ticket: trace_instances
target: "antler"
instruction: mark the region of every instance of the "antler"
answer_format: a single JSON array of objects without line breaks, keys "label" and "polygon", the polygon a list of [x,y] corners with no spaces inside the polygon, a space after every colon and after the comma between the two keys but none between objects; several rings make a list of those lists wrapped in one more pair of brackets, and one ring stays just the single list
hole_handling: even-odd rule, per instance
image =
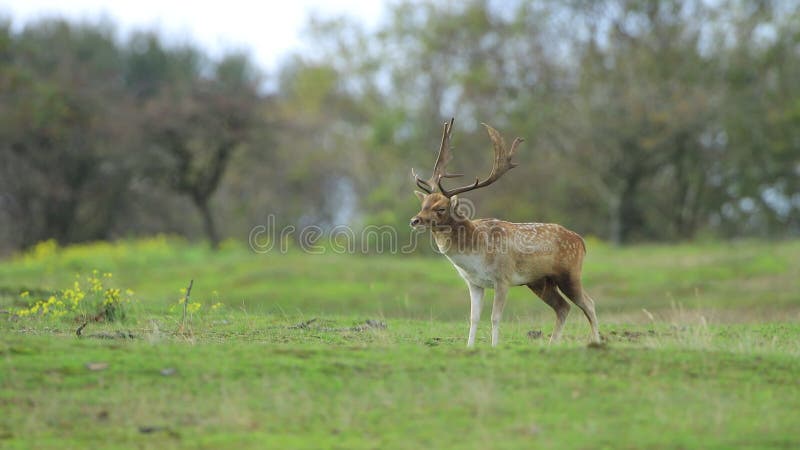
[{"label": "antler", "polygon": [[504,139],[497,130],[487,124],[481,123],[486,128],[492,143],[495,156],[492,169],[488,178],[481,182],[478,177],[473,184],[457,188],[450,190],[446,190],[441,184],[441,176],[436,182],[440,191],[444,196],[449,197],[461,193],[488,186],[501,177],[505,173],[518,165],[511,160],[518,146],[524,139],[518,137],[514,139],[510,148],[507,148]]},{"label": "antler", "polygon": [[442,139],[438,155],[433,170],[431,178],[426,181],[421,179],[412,168],[412,174],[418,187],[430,194],[438,188],[441,189],[439,183],[442,178],[453,178],[462,176],[462,174],[450,174],[446,172],[446,167],[452,159],[452,155],[450,145],[450,139],[454,118],[448,122],[444,122]]}]

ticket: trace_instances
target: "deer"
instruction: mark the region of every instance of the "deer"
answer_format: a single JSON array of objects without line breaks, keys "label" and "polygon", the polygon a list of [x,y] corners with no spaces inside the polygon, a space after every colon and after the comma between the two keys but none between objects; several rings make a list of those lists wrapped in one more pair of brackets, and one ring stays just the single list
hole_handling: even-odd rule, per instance
[{"label": "deer", "polygon": [[414,191],[421,202],[421,209],[410,221],[411,228],[430,231],[438,249],[452,264],[468,286],[470,301],[469,329],[467,347],[474,347],[485,290],[494,289],[491,317],[491,346],[496,347],[499,341],[499,327],[509,288],[515,286],[526,286],[556,312],[556,320],[549,344],[559,341],[570,307],[567,299],[580,308],[590,323],[592,341],[599,343],[600,339],[594,301],[583,289],[581,279],[582,264],[586,253],[585,241],[579,234],[555,223],[513,223],[493,218],[469,219],[459,207],[459,195],[489,186],[517,165],[512,159],[518,147],[525,140],[516,137],[509,148],[500,133],[489,125],[482,123],[488,133],[494,153],[493,167],[487,178],[464,186],[446,189],[442,180],[460,177],[464,175],[448,173],[447,166],[453,158],[450,141],[454,118],[444,124],[441,142],[431,178],[422,180],[412,168],[412,176],[419,190]]}]

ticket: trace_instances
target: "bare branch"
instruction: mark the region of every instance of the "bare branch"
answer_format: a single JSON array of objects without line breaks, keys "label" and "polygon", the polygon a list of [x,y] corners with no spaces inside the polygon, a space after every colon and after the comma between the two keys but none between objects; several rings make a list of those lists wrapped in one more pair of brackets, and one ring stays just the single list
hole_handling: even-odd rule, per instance
[{"label": "bare branch", "polygon": [[191,279],[186,291],[183,304],[183,316],[182,321],[183,325],[182,325],[185,329],[186,321],[187,309],[190,297],[190,293],[193,285],[193,279]]}]

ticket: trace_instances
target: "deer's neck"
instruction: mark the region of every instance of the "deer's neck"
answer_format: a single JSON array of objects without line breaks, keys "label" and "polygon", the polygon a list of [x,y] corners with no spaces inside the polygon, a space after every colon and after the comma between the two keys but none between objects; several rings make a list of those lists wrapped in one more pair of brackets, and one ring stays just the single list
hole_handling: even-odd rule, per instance
[{"label": "deer's neck", "polygon": [[458,218],[460,219],[453,219],[451,223],[446,227],[433,229],[433,235],[437,245],[442,253],[447,254],[470,252],[474,251],[476,242],[473,238],[475,231],[475,225],[471,220]]}]

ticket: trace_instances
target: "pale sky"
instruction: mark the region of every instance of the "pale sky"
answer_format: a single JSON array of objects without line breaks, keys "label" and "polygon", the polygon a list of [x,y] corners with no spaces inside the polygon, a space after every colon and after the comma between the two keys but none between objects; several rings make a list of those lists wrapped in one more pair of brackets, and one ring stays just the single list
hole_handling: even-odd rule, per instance
[{"label": "pale sky", "polygon": [[275,0],[257,1],[235,0],[211,1],[148,0],[8,0],[0,4],[0,17],[10,17],[15,29],[20,29],[28,22],[43,17],[59,16],[80,20],[96,20],[102,17],[110,18],[120,27],[123,34],[138,28],[158,28],[166,37],[192,41],[209,50],[212,55],[217,55],[227,49],[247,49],[262,68],[273,72],[281,58],[293,50],[301,48],[303,28],[310,13],[315,13],[324,16],[346,14],[355,18],[369,27],[375,27],[381,20],[386,0]]}]

